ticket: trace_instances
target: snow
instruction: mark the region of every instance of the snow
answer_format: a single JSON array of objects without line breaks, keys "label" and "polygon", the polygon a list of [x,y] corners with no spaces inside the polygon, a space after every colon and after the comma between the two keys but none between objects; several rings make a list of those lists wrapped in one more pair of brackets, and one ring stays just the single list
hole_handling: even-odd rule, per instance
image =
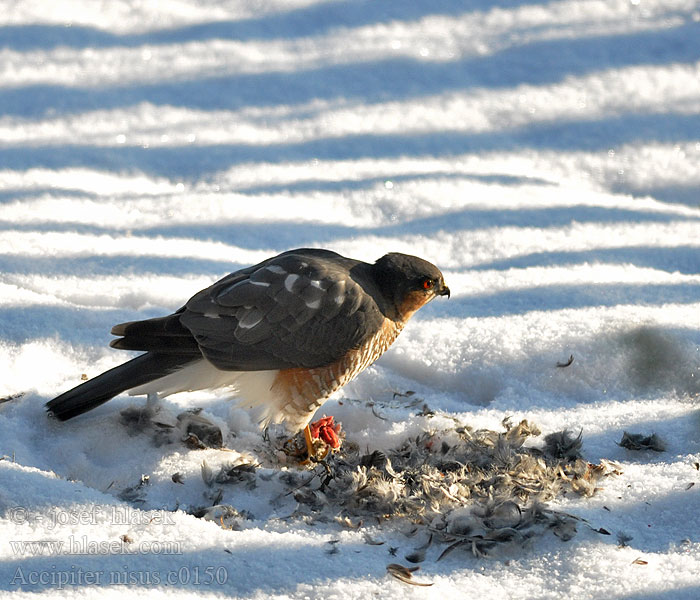
[{"label": "snow", "polygon": [[[697,598],[700,594],[700,417],[700,4],[695,0],[616,0],[371,2],[334,0],[214,1],[61,0],[51,3],[24,0],[6,3],[0,22],[0,398],[0,597],[107,598],[145,591],[153,598],[436,598],[486,595],[507,598]],[[42,404],[68,388],[124,361],[126,354],[107,347],[115,323],[167,314],[216,278],[282,251],[303,246],[324,247],[371,262],[389,250],[416,254],[440,266],[453,293],[420,310],[388,353],[320,409],[341,421],[349,443],[370,449],[390,449],[424,431],[458,421],[500,432],[505,417],[536,423],[543,433],[581,430],[586,461],[614,460],[621,474],[607,477],[593,497],[557,496],[548,506],[588,521],[569,542],[547,533],[508,558],[485,559],[460,549],[437,561],[444,547],[431,546],[413,579],[433,585],[415,588],[386,574],[420,543],[390,525],[367,522],[357,529],[291,518],[296,505],[277,475],[299,472],[292,464],[273,464],[252,418],[223,392],[179,394],[162,402],[170,416],[196,406],[224,432],[226,449],[193,450],[178,442],[155,444],[153,435],[122,425],[119,411],[142,400],[122,396],[66,424],[47,420]],[[231,528],[221,515],[197,519],[190,509],[214,504],[206,473],[251,457],[264,463],[256,490],[226,484],[220,502],[252,515]],[[665,452],[633,451],[618,446],[624,431],[661,436]],[[394,394],[411,390],[436,413],[431,419]]]}]

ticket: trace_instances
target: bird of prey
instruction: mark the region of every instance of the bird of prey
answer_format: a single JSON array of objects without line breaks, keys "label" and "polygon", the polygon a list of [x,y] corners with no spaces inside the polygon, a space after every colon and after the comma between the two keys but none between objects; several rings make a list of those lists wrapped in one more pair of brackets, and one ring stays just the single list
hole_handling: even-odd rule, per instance
[{"label": "bird of prey", "polygon": [[230,274],[193,296],[184,306],[171,315],[116,325],[111,333],[120,337],[109,344],[118,349],[146,352],[62,394],[47,403],[47,411],[62,421],[89,411],[121,393],[162,397],[179,392],[232,386],[247,406],[261,408],[261,424],[284,423],[289,433],[305,430],[307,446],[310,442],[309,421],[325,400],[378,358],[392,344],[412,315],[433,298],[451,294],[438,267],[420,258],[391,252],[371,264],[320,249],[295,249]]}]

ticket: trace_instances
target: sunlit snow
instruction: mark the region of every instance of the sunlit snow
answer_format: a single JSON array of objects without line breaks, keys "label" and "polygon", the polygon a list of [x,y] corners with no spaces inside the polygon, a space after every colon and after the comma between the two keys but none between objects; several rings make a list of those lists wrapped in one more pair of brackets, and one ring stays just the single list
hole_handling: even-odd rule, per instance
[{"label": "sunlit snow", "polygon": [[[5,3],[0,25],[0,596],[71,598],[147,593],[150,598],[552,598],[700,598],[700,61],[700,3],[696,0],[417,1],[275,0],[23,1]],[[126,360],[126,353],[108,348],[115,323],[167,314],[224,274],[293,247],[322,247],[371,262],[390,250],[420,255],[440,266],[453,293],[419,311],[389,352],[320,409],[341,421],[348,440],[370,450],[391,448],[425,429],[458,420],[472,427],[499,430],[504,419],[534,421],[545,434],[566,429],[582,434],[586,461],[614,460],[622,471],[590,498],[560,496],[552,505],[587,522],[569,542],[547,534],[507,560],[486,560],[461,550],[437,561],[441,549],[430,548],[414,579],[434,585],[414,588],[387,575],[386,568],[421,542],[371,522],[357,528],[287,519],[295,505],[275,477],[253,490],[228,485],[219,500],[253,516],[235,531],[187,513],[211,500],[205,473],[262,447],[261,432],[226,392],[176,394],[162,403],[172,415],[196,406],[223,429],[227,449],[192,450],[181,444],[155,445],[151,436],[127,429],[119,411],[143,400],[122,396],[66,424],[47,419],[43,405],[55,395]],[[665,452],[630,451],[617,445],[625,431],[661,436]],[[429,418],[400,400],[407,391],[437,413]]]}]

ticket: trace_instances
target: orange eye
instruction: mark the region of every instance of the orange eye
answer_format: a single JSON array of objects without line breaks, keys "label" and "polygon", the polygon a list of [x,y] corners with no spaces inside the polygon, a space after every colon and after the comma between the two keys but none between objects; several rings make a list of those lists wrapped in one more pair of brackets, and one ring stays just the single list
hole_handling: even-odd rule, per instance
[{"label": "orange eye", "polygon": [[430,279],[424,279],[422,283],[422,285],[425,290],[429,290],[433,288],[434,286],[434,281]]}]

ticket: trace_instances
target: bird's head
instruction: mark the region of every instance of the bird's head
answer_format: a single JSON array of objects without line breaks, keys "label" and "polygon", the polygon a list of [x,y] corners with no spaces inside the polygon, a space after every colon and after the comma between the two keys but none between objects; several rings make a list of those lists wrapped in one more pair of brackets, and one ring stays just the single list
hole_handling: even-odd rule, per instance
[{"label": "bird's head", "polygon": [[437,296],[450,296],[450,290],[445,284],[443,275],[437,267],[431,263],[415,256],[398,253],[389,253],[378,259],[372,267],[373,273],[385,297],[389,300],[399,319],[405,323],[418,309]]}]

